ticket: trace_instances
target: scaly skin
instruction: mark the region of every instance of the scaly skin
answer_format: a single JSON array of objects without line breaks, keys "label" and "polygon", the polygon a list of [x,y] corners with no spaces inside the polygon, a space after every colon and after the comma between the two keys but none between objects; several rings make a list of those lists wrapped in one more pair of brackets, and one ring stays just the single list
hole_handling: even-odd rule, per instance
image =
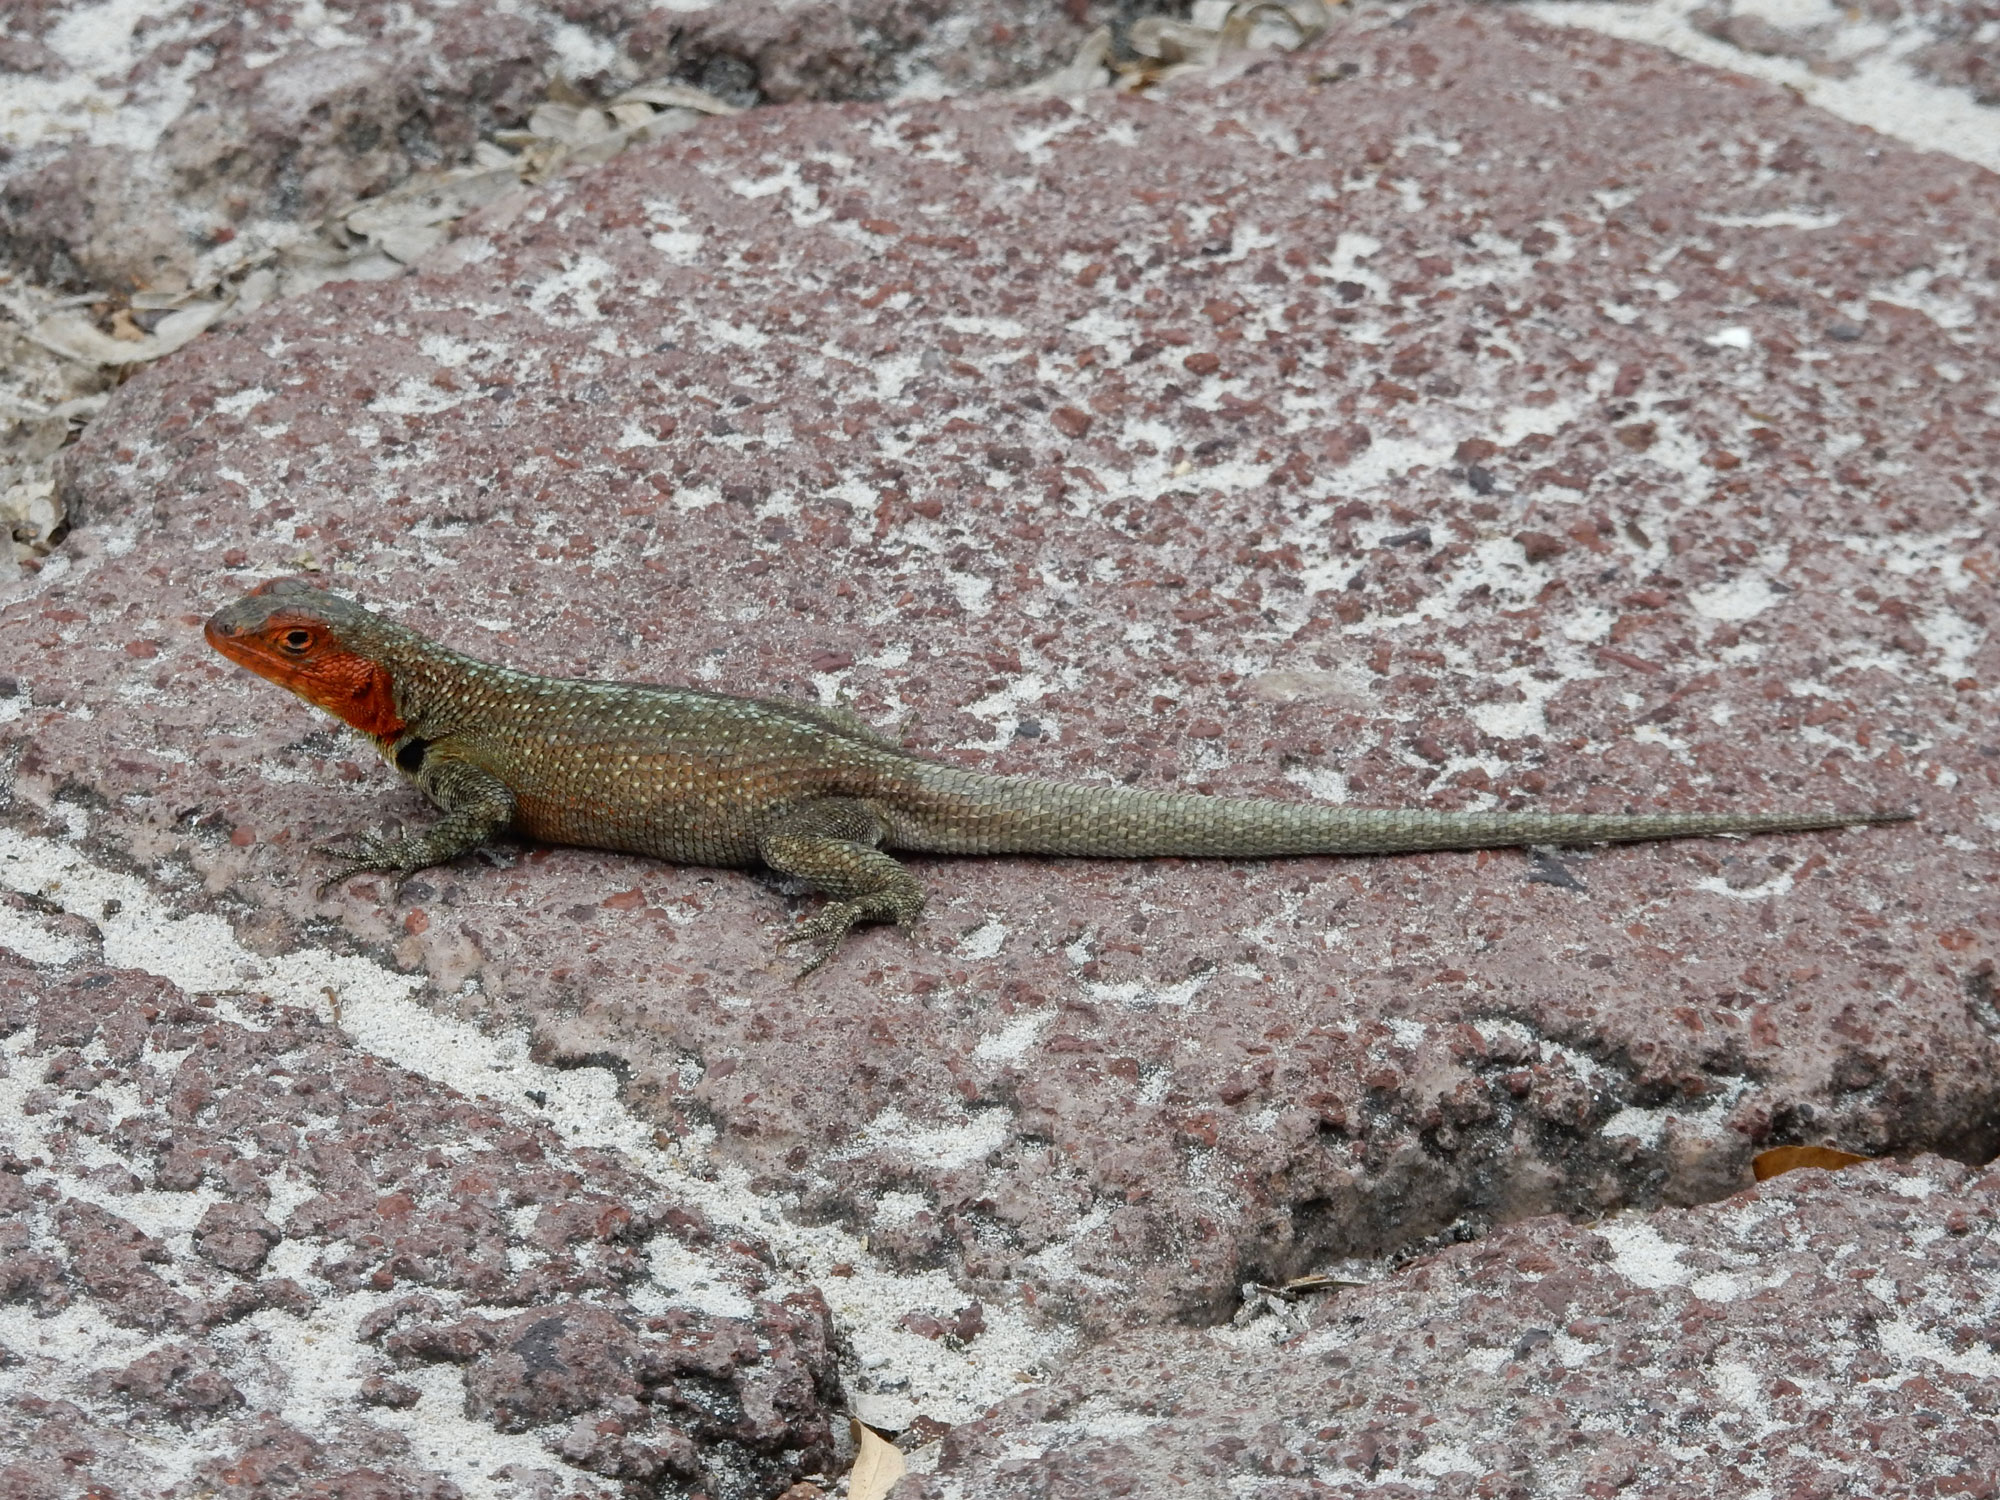
[{"label": "scaly skin", "polygon": [[205,636],[219,652],[372,736],[385,758],[447,814],[424,832],[391,840],[362,833],[323,850],[338,862],[322,889],[365,870],[408,874],[461,856],[507,828],[541,841],[631,852],[694,865],[767,867],[802,878],[829,901],[785,940],[812,945],[808,974],[827,960],[856,922],[913,923],[925,901],[921,886],[884,848],[938,853],[1232,857],[1388,853],[1806,830],[1907,819],[1907,811],[1606,815],[1365,809],[1066,784],[983,774],[925,758],[879,735],[848,711],[662,686],[545,678],[466,657],[300,579],[276,579],[213,615]]}]

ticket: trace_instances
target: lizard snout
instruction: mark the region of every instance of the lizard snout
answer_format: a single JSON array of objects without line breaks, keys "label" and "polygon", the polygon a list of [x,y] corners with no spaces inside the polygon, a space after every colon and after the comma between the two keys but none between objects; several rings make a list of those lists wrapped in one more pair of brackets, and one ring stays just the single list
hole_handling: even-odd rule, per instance
[{"label": "lizard snout", "polygon": [[204,625],[204,634],[209,646],[226,653],[226,645],[234,642],[240,633],[240,628],[236,621],[230,617],[232,611],[225,609],[211,616]]}]

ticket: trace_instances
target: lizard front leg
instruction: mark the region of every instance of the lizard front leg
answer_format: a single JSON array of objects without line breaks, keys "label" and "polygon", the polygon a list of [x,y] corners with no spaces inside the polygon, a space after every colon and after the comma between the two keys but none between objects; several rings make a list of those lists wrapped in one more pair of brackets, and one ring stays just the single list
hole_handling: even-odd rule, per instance
[{"label": "lizard front leg", "polygon": [[318,887],[320,896],[355,874],[366,872],[394,872],[397,890],[417,870],[451,861],[485,842],[513,821],[516,804],[511,790],[495,776],[468,763],[440,755],[430,755],[416,778],[420,788],[448,814],[423,832],[391,839],[364,832],[314,848],[338,861],[334,870]]},{"label": "lizard front leg", "polygon": [[814,955],[796,977],[805,978],[832,958],[851,927],[859,922],[892,921],[906,930],[914,924],[926,901],[920,884],[901,864],[875,847],[889,830],[883,820],[864,800],[826,797],[792,807],[775,818],[759,839],[760,858],[773,870],[799,877],[828,898],[825,908],[781,939],[782,944],[809,943]]}]

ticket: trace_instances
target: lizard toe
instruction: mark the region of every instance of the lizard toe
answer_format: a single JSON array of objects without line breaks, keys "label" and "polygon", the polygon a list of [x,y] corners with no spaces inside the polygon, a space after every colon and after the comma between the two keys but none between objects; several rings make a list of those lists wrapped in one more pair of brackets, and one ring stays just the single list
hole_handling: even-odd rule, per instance
[{"label": "lizard toe", "polygon": [[392,904],[400,897],[403,885],[423,865],[409,862],[398,843],[373,834],[357,834],[314,846],[314,852],[335,860],[334,870],[318,885],[318,895],[323,899],[335,888],[356,875],[366,873],[389,873],[395,875],[390,898]]},{"label": "lizard toe", "polygon": [[863,913],[859,901],[831,902],[816,915],[779,938],[781,948],[805,943],[814,949],[811,959],[793,978],[803,979],[821,967],[837,953],[848,933]]},{"label": "lizard toe", "polygon": [[801,967],[792,976],[793,983],[800,983],[824,966],[838,950],[838,941],[824,945]]},{"label": "lizard toe", "polygon": [[339,887],[355,875],[369,872],[371,867],[365,863],[358,863],[351,860],[342,860],[326,878],[319,882],[316,888],[316,894],[319,899],[326,899]]}]

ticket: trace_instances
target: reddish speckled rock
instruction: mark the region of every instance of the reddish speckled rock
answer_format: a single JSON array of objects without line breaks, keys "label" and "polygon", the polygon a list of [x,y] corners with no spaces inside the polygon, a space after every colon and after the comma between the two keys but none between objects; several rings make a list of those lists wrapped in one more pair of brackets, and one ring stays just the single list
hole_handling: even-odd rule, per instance
[{"label": "reddish speckled rock", "polygon": [[[608,1151],[567,1148],[555,1133],[357,1052],[341,1033],[302,1012],[268,1005],[243,1018],[134,972],[84,967],[50,978],[0,950],[0,1089],[46,1077],[37,1105],[1,1116],[0,1287],[22,1317],[0,1366],[0,1493],[67,1497],[92,1482],[131,1495],[456,1496],[481,1461],[481,1440],[517,1433],[515,1483],[479,1492],[511,1497],[608,1494],[595,1479],[646,1481],[646,1494],[760,1500],[835,1462],[828,1410],[839,1402],[826,1304],[813,1292],[771,1293],[771,1267],[748,1242],[720,1243],[703,1220]],[[710,1315],[663,1298],[647,1259],[671,1240],[677,1262],[701,1267],[752,1309],[747,1318]],[[463,1377],[428,1378],[441,1361],[465,1365]]]},{"label": "reddish speckled rock", "polygon": [[227,242],[250,220],[313,220],[428,168],[463,164],[483,135],[521,125],[557,75],[606,98],[639,78],[680,77],[742,102],[878,96],[909,85],[972,89],[1017,84],[1065,61],[1108,4],[831,0],[805,7],[771,0],[732,0],[710,11],[657,8],[648,0],[485,7],[434,0],[338,0],[233,6],[171,0],[133,21],[78,2],[11,6],[0,22],[0,88],[9,73],[23,76],[19,116],[10,116],[0,152],[0,254],[46,279],[119,289],[183,285],[201,254]]},{"label": "reddish speckled rock", "polygon": [[1829,1173],[1805,1170],[1705,1208],[1607,1220],[1589,1229],[1543,1218],[1428,1258],[1389,1280],[1299,1307],[1299,1333],[1268,1316],[1247,1328],[1193,1335],[1157,1329],[1120,1337],[1078,1360],[1065,1377],[947,1435],[936,1472],[906,1480],[898,1499],[1063,1500],[1112,1495],[1225,1494],[1271,1500],[1394,1494],[1457,1497],[1640,1495],[1668,1500],[1763,1496],[1993,1495],[2000,1468],[1999,1180],[1933,1159]]},{"label": "reddish speckled rock", "polygon": [[[1993,24],[2000,16],[2000,9],[1981,0],[1914,0],[1908,14],[1937,38],[1909,54],[1911,68],[1939,82],[1966,88],[1983,105],[2000,104],[2000,39],[1995,38]],[[1889,0],[1875,0],[1876,5],[1887,7]]]},{"label": "reddish speckled rock", "polygon": [[1859,7],[1843,8],[1828,4],[1818,16],[1804,8],[1776,18],[1752,6],[1738,12],[1733,0],[1711,0],[1688,15],[1695,29],[1753,55],[1788,58],[1807,63],[1816,74],[1851,77],[1857,57],[1869,58],[1882,49],[1886,35],[1909,70],[1936,83],[1965,89],[1982,105],[2000,104],[2000,55],[1991,26],[2000,12],[1987,0],[1871,0]]},{"label": "reddish speckled rock", "polygon": [[[1019,1289],[1093,1320],[1226,1314],[1238,1284],[1535,1214],[1698,1200],[1733,1189],[1755,1148],[1791,1140],[1983,1157],[1994,1149],[1995,721],[1993,418],[1960,393],[1989,350],[1995,221],[1976,174],[1638,48],[1481,11],[1345,22],[1324,47],[1204,96],[764,111],[618,161],[491,214],[396,290],[334,289],[216,336],[126,386],[66,465],[75,561],[0,619],[29,684],[15,817],[98,805],[86,846],[176,880],[276,952],[325,922],[432,978],[441,1005],[532,1025],[552,1056],[623,1058],[631,1100],[673,1130],[708,1121],[763,1184],[862,1227],[897,1265],[951,1265],[982,1298]],[[370,881],[315,903],[316,837],[424,810],[346,739],[204,652],[194,626],[217,601],[306,561],[459,647],[546,671],[680,679],[743,692],[834,692],[933,751],[1006,771],[1433,806],[1915,805],[1919,823],[1850,834],[1622,849],[1545,865],[1511,854],[1256,864],[923,862],[934,903],[915,942],[871,932],[804,989],[771,950],[790,913],[756,880],[580,851],[504,852],[425,875],[394,910]]]}]

